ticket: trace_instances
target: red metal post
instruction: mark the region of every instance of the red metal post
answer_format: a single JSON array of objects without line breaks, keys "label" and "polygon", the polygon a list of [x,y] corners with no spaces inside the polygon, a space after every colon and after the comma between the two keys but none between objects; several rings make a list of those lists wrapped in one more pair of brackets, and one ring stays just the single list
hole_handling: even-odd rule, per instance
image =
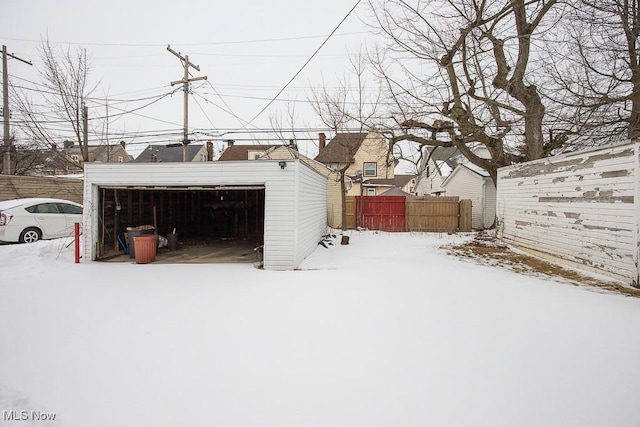
[{"label": "red metal post", "polygon": [[74,226],[75,248],[75,263],[79,263],[81,258],[80,253],[80,224],[75,222]]}]

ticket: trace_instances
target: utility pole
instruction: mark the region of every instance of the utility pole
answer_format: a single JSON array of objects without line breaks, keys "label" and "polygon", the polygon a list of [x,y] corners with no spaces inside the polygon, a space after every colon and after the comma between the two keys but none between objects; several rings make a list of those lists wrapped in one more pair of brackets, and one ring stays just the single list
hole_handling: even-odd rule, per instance
[{"label": "utility pole", "polygon": [[170,82],[172,86],[179,84],[183,84],[184,96],[184,111],[183,115],[184,127],[183,134],[184,132],[183,141],[183,162],[188,161],[188,146],[189,142],[188,137],[188,106],[189,84],[191,81],[206,80],[207,76],[189,78],[189,68],[191,67],[200,72],[199,66],[195,65],[188,60],[188,55],[182,56],[180,52],[175,51],[168,45],[166,49],[180,59],[183,63],[184,71],[183,80]]},{"label": "utility pole", "polygon": [[88,108],[84,102],[82,104],[82,109],[83,131],[83,144],[82,151],[83,163],[89,161],[88,148]]},{"label": "utility pole", "polygon": [[4,148],[5,150],[3,158],[3,166],[2,173],[9,175],[11,174],[11,157],[12,145],[10,137],[10,127],[9,123],[10,115],[8,89],[8,62],[7,57],[11,57],[32,66],[32,62],[24,60],[12,54],[7,54],[7,47],[3,44],[2,49],[3,79],[3,130]]}]

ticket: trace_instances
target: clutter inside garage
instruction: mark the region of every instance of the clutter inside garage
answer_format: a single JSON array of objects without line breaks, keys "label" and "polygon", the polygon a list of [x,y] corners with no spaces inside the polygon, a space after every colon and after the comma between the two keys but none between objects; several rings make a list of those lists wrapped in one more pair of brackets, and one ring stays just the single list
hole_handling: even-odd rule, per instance
[{"label": "clutter inside garage", "polygon": [[223,242],[226,246],[241,245],[246,248],[258,248],[263,245],[264,233],[265,192],[263,186],[246,186],[240,187],[213,186],[193,188],[168,187],[158,188],[125,187],[116,188],[100,187],[98,259],[107,259],[127,254],[134,248],[131,241],[134,235],[153,233],[157,234],[161,245],[173,250],[203,249],[217,247]]}]

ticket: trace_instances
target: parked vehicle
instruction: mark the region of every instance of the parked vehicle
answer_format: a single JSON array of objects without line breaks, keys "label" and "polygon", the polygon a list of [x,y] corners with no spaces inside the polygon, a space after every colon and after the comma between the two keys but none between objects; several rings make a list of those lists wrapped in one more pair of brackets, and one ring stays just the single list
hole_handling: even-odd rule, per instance
[{"label": "parked vehicle", "polygon": [[26,198],[4,201],[0,202],[0,242],[12,242],[31,243],[43,239],[50,239],[71,236],[74,230],[74,223],[82,223],[82,205],[67,200],[48,198]]}]

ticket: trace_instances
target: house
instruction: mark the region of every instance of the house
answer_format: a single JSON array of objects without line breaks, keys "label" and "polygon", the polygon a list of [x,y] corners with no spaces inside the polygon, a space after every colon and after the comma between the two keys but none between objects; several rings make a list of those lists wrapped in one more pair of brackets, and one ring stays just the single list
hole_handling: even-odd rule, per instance
[{"label": "house", "polygon": [[324,176],[327,182],[327,189],[326,196],[327,226],[334,228],[341,228],[342,214],[342,203],[340,178],[339,173],[323,164],[305,156],[299,153],[295,144],[291,142],[287,145],[282,144],[260,145],[252,145],[230,144],[227,149],[223,152],[218,161],[261,160],[279,160],[298,159],[305,164]]},{"label": "house", "polygon": [[403,197],[412,197],[411,193],[408,193],[404,191],[397,187],[394,187],[390,189],[379,195],[379,196],[383,196],[390,197],[388,196]]},{"label": "house", "polygon": [[412,193],[419,196],[426,195],[443,195],[445,190],[442,185],[445,179],[455,168],[458,164],[462,163],[466,160],[455,147],[423,147],[422,158],[419,165],[419,172]]},{"label": "house", "polygon": [[[68,140],[63,143],[62,148],[53,143],[48,149],[24,149],[16,151],[13,169],[25,175],[34,175],[43,176],[81,174],[83,167],[83,157],[81,148]],[[120,144],[105,144],[87,147],[89,162],[95,162],[125,163],[131,161],[131,156],[127,153],[125,142],[121,140]]]},{"label": "house", "polygon": [[325,146],[325,139],[322,134],[320,140],[319,154],[315,157],[315,160],[326,165],[331,169],[337,171],[345,170],[345,176],[350,178],[352,184],[347,192],[347,196],[356,196],[365,195],[374,196],[382,193],[395,186],[394,175],[395,160],[392,156],[388,144],[380,133],[374,132],[363,132],[359,133],[337,133],[333,139]]},{"label": "house", "polygon": [[[180,143],[175,144],[161,145],[150,145],[135,158],[133,162],[138,163],[161,162],[183,162],[184,156],[184,145]],[[203,144],[187,144],[188,162],[204,162],[208,160],[207,151],[207,146]]]},{"label": "house", "polygon": [[276,145],[272,144],[268,145],[253,145],[235,144],[234,141],[229,141],[229,145],[219,157],[218,161],[227,161],[250,160],[256,160],[262,157],[270,150],[282,145]]},{"label": "house", "polygon": [[130,162],[125,164],[91,163],[85,165],[84,176],[83,259],[91,261],[105,258],[113,254],[118,245],[116,238],[129,226],[153,224],[162,236],[177,228],[182,239],[205,246],[208,241],[214,239],[227,242],[249,240],[263,247],[263,267],[268,270],[292,270],[298,267],[304,258],[313,252],[327,229],[326,207],[327,179],[298,159],[282,160],[196,162]]},{"label": "house", "polygon": [[[125,141],[122,141],[118,144],[103,144],[95,146],[87,146],[88,162],[118,163],[125,163],[132,160],[131,156],[127,153]],[[81,147],[76,145],[71,141],[64,141],[62,149],[59,149],[55,143],[52,147],[52,151],[54,155],[59,154],[70,166],[65,173],[78,173],[82,172],[84,162]]]},{"label": "house", "polygon": [[494,225],[496,214],[496,189],[488,172],[472,164],[468,163],[458,165],[442,183],[446,196],[457,196],[461,199],[467,199],[472,201],[472,228],[477,229],[483,229],[490,228]]},{"label": "house", "polygon": [[412,194],[418,177],[417,175],[409,174],[395,174],[394,179],[394,183],[395,187],[408,194]]},{"label": "house", "polygon": [[628,141],[621,144],[568,153],[498,169],[497,197],[498,229],[499,235],[504,241],[521,249],[572,267],[608,275],[639,287],[640,267],[640,214],[640,161],[640,141]]},{"label": "house", "polygon": [[[48,176],[68,174],[71,169],[75,169],[74,165],[72,165],[59,153],[53,155],[51,149],[45,149],[25,147],[12,147],[10,170],[12,175],[33,176]],[[4,164],[0,164],[0,171],[5,172],[3,169]],[[0,146],[0,155],[4,150],[4,146]]]}]

